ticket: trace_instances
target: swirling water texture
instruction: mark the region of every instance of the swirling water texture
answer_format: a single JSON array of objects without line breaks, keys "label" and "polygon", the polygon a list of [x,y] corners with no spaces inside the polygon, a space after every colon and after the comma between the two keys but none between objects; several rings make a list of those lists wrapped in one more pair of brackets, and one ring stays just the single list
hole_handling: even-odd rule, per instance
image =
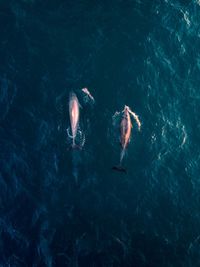
[{"label": "swirling water texture", "polygon": [[[1,59],[0,72],[0,138],[0,227],[1,231],[0,254],[0,266],[11,266],[148,266],[199,266],[200,258],[198,253],[200,229],[199,204],[200,185],[199,180],[199,134],[200,126],[198,118],[200,106],[199,79],[200,57],[198,49],[199,45],[199,26],[200,4],[198,0],[190,1],[110,1],[110,3],[85,1],[13,1],[0,2],[1,35],[0,50]],[[75,90],[86,86],[90,87],[96,99],[96,105],[92,112],[81,110],[82,127],[86,134],[85,150],[71,154],[67,147],[65,131],[69,123],[67,111],[68,94],[71,89]],[[118,162],[120,152],[117,133],[113,134],[113,130],[111,118],[115,111],[123,108],[124,104],[128,104],[139,116],[142,122],[142,131],[140,135],[133,127],[133,136],[125,158],[124,164],[128,171],[126,176],[111,172],[111,166]],[[57,99],[61,99],[61,109],[57,105]]]}]

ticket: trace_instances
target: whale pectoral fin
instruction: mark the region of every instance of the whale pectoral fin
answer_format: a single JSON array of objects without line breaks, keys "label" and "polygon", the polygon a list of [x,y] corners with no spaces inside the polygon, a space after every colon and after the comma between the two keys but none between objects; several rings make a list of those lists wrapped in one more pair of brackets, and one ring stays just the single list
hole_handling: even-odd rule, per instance
[{"label": "whale pectoral fin", "polygon": [[141,123],[137,114],[132,111],[131,110],[129,107],[129,114],[131,114],[135,120],[137,124],[138,128],[139,132],[141,128]]}]

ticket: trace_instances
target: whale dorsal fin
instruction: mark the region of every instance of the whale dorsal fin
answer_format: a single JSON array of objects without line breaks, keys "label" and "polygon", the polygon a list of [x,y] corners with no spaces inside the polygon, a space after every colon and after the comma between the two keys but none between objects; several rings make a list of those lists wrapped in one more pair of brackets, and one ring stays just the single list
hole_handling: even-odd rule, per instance
[{"label": "whale dorsal fin", "polygon": [[128,111],[130,115],[131,114],[135,120],[137,124],[139,130],[140,132],[141,127],[141,123],[137,114],[135,113],[128,107]]}]

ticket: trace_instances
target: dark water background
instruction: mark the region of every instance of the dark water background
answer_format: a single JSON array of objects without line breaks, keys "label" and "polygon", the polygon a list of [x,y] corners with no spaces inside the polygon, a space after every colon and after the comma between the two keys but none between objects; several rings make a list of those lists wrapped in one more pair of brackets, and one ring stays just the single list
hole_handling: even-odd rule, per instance
[{"label": "dark water background", "polygon": [[[200,267],[200,167],[199,163],[200,125],[199,121],[200,107],[200,51],[200,1],[166,0],[105,1],[39,0],[0,0],[0,184],[0,266],[5,267],[31,266],[108,267],[120,266],[135,267]],[[86,134],[86,143],[83,151],[67,151],[66,130],[69,124],[68,111],[68,95],[71,90],[78,90],[83,87],[88,87],[96,99],[95,106],[81,109],[81,126]],[[139,116],[142,122],[142,130],[140,134],[134,126],[131,142],[123,164],[129,172],[125,175],[113,172],[110,168],[119,161],[120,147],[113,133],[112,116],[116,110],[122,110],[124,104],[129,105]]]}]

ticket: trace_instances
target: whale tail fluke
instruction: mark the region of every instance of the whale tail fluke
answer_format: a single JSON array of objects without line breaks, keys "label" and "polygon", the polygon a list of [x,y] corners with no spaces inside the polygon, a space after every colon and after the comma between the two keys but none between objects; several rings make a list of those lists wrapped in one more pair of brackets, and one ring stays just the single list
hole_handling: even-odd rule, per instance
[{"label": "whale tail fluke", "polygon": [[112,169],[120,172],[127,173],[126,169],[121,166],[113,166]]}]

